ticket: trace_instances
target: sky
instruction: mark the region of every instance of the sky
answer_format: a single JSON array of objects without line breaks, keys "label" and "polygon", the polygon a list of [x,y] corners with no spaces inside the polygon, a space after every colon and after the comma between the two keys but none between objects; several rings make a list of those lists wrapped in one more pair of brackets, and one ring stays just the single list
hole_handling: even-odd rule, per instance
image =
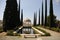
[{"label": "sky", "polygon": [[[38,13],[40,8],[40,17],[41,15],[42,6],[41,6],[42,4],[42,0],[21,0],[21,9],[23,9],[23,16],[24,20],[28,18],[29,19],[33,22],[34,14],[34,12],[37,12],[37,17],[38,17]],[[57,18],[57,20],[60,20],[60,0],[53,0],[53,6],[54,14]],[[0,20],[3,20],[3,16],[6,4],[6,0],[0,0]],[[49,12],[50,0],[47,0],[47,7],[48,11],[47,12],[49,16]],[[43,0],[43,3],[45,7],[45,0]],[[19,0],[17,0],[17,3],[19,3]],[[45,8],[44,6],[44,10],[45,12]],[[44,12],[44,14],[45,14],[45,13]],[[38,19],[39,18],[37,18],[37,19]]]}]

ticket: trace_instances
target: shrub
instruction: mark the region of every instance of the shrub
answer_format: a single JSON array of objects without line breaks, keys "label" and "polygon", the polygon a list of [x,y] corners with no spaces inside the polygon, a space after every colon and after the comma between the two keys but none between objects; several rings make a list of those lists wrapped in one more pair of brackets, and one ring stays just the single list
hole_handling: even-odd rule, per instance
[{"label": "shrub", "polygon": [[20,34],[16,33],[14,35],[13,30],[9,30],[8,32],[7,30],[7,35],[10,36],[20,36]]},{"label": "shrub", "polygon": [[53,31],[60,32],[60,28],[58,27],[51,27],[45,26],[47,27],[43,27],[45,28]]},{"label": "shrub", "polygon": [[13,36],[13,30],[8,30],[7,33],[8,36]]},{"label": "shrub", "polygon": [[53,27],[53,28],[50,29],[57,32],[60,32],[60,29],[58,28]]},{"label": "shrub", "polygon": [[39,34],[39,31],[38,33],[35,29],[33,32],[35,34]]},{"label": "shrub", "polygon": [[51,36],[50,33],[45,33],[45,36]]},{"label": "shrub", "polygon": [[40,35],[43,36],[51,36],[50,33],[47,32],[41,29],[36,27],[36,29],[37,29],[43,32],[44,33],[46,34],[44,35]]},{"label": "shrub", "polygon": [[1,29],[0,27],[0,33],[4,32],[3,31],[2,27]]}]

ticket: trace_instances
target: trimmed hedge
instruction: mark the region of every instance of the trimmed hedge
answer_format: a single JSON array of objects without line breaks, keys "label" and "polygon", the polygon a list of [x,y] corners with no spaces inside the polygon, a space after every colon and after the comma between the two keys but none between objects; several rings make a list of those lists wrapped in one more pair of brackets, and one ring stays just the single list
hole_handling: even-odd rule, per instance
[{"label": "trimmed hedge", "polygon": [[60,29],[58,28],[53,28],[55,27],[51,28],[51,30],[58,32],[60,32]]},{"label": "trimmed hedge", "polygon": [[51,28],[47,26],[46,27],[42,27],[53,31],[60,32],[60,28],[56,27],[51,27]]},{"label": "trimmed hedge", "polygon": [[3,31],[3,28],[0,28],[0,33],[4,32]]},{"label": "trimmed hedge", "polygon": [[37,29],[43,32],[44,33],[46,34],[44,35],[40,35],[43,36],[51,36],[50,33],[47,32],[39,28],[35,27]]},{"label": "trimmed hedge", "polygon": [[7,30],[7,36],[20,36],[20,34],[16,33],[14,35],[13,30],[9,30],[8,32]]}]

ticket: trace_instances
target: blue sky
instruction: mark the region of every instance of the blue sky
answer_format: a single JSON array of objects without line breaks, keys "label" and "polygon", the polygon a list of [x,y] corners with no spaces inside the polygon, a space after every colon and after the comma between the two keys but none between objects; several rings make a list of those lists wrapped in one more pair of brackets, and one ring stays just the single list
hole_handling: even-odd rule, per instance
[{"label": "blue sky", "polygon": [[[33,18],[34,14],[33,16],[34,12],[38,12],[37,13],[38,16],[39,7],[41,12],[41,4],[42,6],[41,2],[42,4],[42,0],[21,0],[21,9],[23,9],[24,17],[24,19],[28,18],[32,20],[33,21],[34,16]],[[57,16],[57,19],[60,20],[60,0],[53,0],[53,6],[54,8],[53,7],[54,11],[55,16]],[[6,5],[6,0],[0,0],[0,20],[4,20],[3,19],[4,10]],[[50,0],[48,0],[48,16],[49,14],[49,7],[50,3],[49,5]],[[43,3],[45,4],[45,0],[43,0]],[[20,0],[17,0],[17,4],[19,1]],[[44,9],[45,11],[45,8]],[[44,5],[44,6],[45,6],[45,5]]]}]

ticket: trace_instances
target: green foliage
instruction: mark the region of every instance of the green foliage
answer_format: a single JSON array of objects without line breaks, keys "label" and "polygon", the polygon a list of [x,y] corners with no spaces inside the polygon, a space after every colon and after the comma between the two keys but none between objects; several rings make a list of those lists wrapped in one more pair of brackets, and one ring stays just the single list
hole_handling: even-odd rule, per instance
[{"label": "green foliage", "polygon": [[12,33],[15,31],[11,30],[8,30],[7,32],[7,36],[20,36],[20,34],[14,33],[16,34]]},{"label": "green foliage", "polygon": [[34,17],[33,26],[36,26],[37,25],[36,21],[37,23],[37,13],[34,13]]},{"label": "green foliage", "polygon": [[51,27],[51,28],[48,26],[47,26],[43,28],[49,29],[53,31],[60,32],[60,28],[58,27]]},{"label": "green foliage", "polygon": [[43,25],[47,26],[47,0],[45,0],[45,24]]},{"label": "green foliage", "polygon": [[43,32],[44,33],[46,34],[44,35],[40,35],[43,36],[51,36],[50,33],[47,32],[41,29],[36,27],[36,29],[37,29]]},{"label": "green foliage", "polygon": [[6,0],[6,5],[3,18],[3,27],[4,31],[10,30],[15,28],[16,27],[20,24],[20,17],[17,7],[17,0]]},{"label": "green foliage", "polygon": [[23,24],[23,8],[21,11],[21,27]]},{"label": "green foliage", "polygon": [[56,24],[55,23],[56,16],[54,16],[53,11],[53,2],[54,1],[50,0],[50,9],[49,20],[49,26],[51,27],[55,27]]},{"label": "green foliage", "polygon": [[39,31],[38,33],[35,29],[33,32],[35,34],[39,34]]},{"label": "green foliage", "polygon": [[43,0],[42,3],[42,11],[41,20],[41,24],[43,27],[44,23],[44,19],[43,8]]},{"label": "green foliage", "polygon": [[60,29],[58,28],[53,27],[53,28],[50,29],[57,32],[60,32]]},{"label": "green foliage", "polygon": [[51,36],[50,33],[45,33],[45,35],[40,35],[43,36]]},{"label": "green foliage", "polygon": [[7,35],[9,36],[13,36],[13,30],[9,30],[8,32],[7,30]]},{"label": "green foliage", "polygon": [[39,12],[38,21],[38,27],[40,24],[40,10],[39,8]]},{"label": "green foliage", "polygon": [[[47,18],[47,26],[50,26],[51,24],[51,27],[56,27],[56,16],[53,16],[54,20],[53,18],[51,22],[49,21],[51,20],[49,15]],[[52,21],[53,21],[53,22],[52,23]]]},{"label": "green foliage", "polygon": [[4,32],[3,31],[3,28],[0,28],[0,33]]}]

